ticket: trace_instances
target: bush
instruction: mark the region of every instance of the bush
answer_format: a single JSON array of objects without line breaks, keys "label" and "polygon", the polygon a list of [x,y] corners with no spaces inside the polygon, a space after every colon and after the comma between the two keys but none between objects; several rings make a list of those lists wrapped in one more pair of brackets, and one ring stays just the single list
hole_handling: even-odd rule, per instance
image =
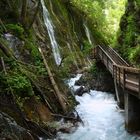
[{"label": "bush", "polygon": [[8,87],[7,86],[7,90],[11,90],[9,88],[12,88],[13,92],[19,95],[20,96],[31,96],[33,92],[32,91],[32,86],[30,82],[27,78],[26,76],[16,73],[12,73],[12,75],[7,75],[6,78],[7,79],[6,82]]},{"label": "bush", "polygon": [[22,40],[23,36],[24,30],[22,26],[17,24],[7,24],[6,27],[9,32],[13,32],[11,33],[13,34],[19,38],[21,38]]},{"label": "bush", "polygon": [[84,56],[86,56],[90,54],[92,48],[91,44],[87,41],[84,41],[83,46],[82,53],[83,51]]},{"label": "bush", "polygon": [[134,50],[131,49],[129,57],[130,62],[132,62],[134,64],[139,64],[140,56],[140,45],[135,48],[132,49]]},{"label": "bush", "polygon": [[98,70],[96,64],[96,62],[94,62],[91,67],[90,69],[90,73],[94,74],[92,75],[97,75]]}]

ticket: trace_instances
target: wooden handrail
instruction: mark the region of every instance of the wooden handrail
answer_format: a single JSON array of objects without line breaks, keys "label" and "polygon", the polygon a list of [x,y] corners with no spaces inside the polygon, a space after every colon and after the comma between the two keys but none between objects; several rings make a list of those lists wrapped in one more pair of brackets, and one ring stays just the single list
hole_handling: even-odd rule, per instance
[{"label": "wooden handrail", "polygon": [[130,67],[128,63],[124,60],[121,57],[116,51],[109,47],[109,48],[98,45],[96,48],[96,56],[98,56],[103,62],[109,71],[110,71],[114,78],[114,82],[115,80],[117,84],[118,84],[124,89],[130,90],[137,94],[134,95],[140,98],[140,69],[132,67]]},{"label": "wooden handrail", "polygon": [[117,64],[115,62],[106,52],[100,45],[96,46],[99,47],[104,53],[112,62],[113,64]]},{"label": "wooden handrail", "polygon": [[112,48],[112,47],[108,46],[115,54],[115,55],[119,57],[119,59],[121,59],[128,67],[129,65],[117,52]]},{"label": "wooden handrail", "polygon": [[115,64],[114,63],[115,66],[121,68],[119,69],[124,69],[128,72],[135,73],[135,74],[139,74],[140,73],[140,69],[132,67],[123,66]]}]

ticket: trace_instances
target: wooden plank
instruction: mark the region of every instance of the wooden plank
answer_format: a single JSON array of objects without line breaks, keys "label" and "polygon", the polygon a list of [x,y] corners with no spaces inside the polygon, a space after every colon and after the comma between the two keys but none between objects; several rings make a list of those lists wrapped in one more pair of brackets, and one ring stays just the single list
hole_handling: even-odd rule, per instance
[{"label": "wooden plank", "polygon": [[120,59],[122,59],[120,60],[128,66],[130,65],[123,59],[122,58],[112,47],[108,46],[110,50],[112,50],[115,55]]},{"label": "wooden plank", "polygon": [[125,88],[126,86],[127,90],[129,90],[133,91],[137,93],[139,92],[139,89],[138,88],[133,86],[130,84],[126,83]]},{"label": "wooden plank", "polygon": [[125,81],[128,83],[130,83],[130,84],[139,86],[139,83],[126,79]]},{"label": "wooden plank", "polygon": [[123,90],[125,90],[125,69],[123,69]]},{"label": "wooden plank", "polygon": [[118,67],[119,79],[119,85],[120,83],[120,68]]},{"label": "wooden plank", "polygon": [[106,50],[103,50],[101,46],[98,46],[101,51],[105,53],[104,54],[110,59],[110,62],[111,60],[113,64],[116,64],[114,60],[104,51]]},{"label": "wooden plank", "polygon": [[[113,76],[115,81],[125,90],[125,88],[132,90],[138,93],[139,93],[139,99],[140,97],[140,69],[129,67],[128,66],[122,58],[121,59],[126,65],[124,66],[116,64],[116,62],[111,57],[115,52],[115,55],[119,57],[120,58],[120,56],[118,56],[114,50],[107,52],[108,51],[104,46],[104,48],[100,46],[98,46],[98,54],[97,54],[100,58],[106,67],[110,72]],[[119,63],[121,64],[120,61]]]},{"label": "wooden plank", "polygon": [[140,97],[140,71],[139,73],[139,99]]},{"label": "wooden plank", "polygon": [[115,78],[115,65],[113,65],[113,78]]},{"label": "wooden plank", "polygon": [[123,66],[115,64],[115,65],[121,69],[125,69],[125,71],[133,73],[139,73],[140,69],[136,68]]}]

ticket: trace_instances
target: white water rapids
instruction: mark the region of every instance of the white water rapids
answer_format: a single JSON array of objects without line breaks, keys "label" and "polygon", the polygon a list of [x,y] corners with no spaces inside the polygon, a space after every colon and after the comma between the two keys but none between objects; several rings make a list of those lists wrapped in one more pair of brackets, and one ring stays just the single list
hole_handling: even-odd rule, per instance
[{"label": "white water rapids", "polygon": [[44,0],[41,0],[41,2],[43,10],[43,16],[46,27],[49,35],[50,40],[53,53],[55,61],[57,65],[60,65],[61,61],[61,58],[58,44],[56,40],[54,30],[54,26],[51,20],[50,15],[45,5]]},{"label": "white water rapids", "polygon": [[[78,112],[84,123],[84,125],[81,124],[74,133],[68,134],[59,133],[58,139],[63,140],[140,140],[137,136],[133,135],[130,135],[130,134],[126,132],[124,124],[124,113],[117,109],[117,105],[113,95],[108,93],[96,91],[90,91],[90,94],[85,94],[82,96],[76,96],[77,101],[81,102],[80,103],[76,108]],[[78,86],[74,86],[75,81],[78,80],[81,75],[77,75],[77,77],[70,79],[68,83],[70,87],[73,87],[73,91],[74,90],[78,88]]]}]

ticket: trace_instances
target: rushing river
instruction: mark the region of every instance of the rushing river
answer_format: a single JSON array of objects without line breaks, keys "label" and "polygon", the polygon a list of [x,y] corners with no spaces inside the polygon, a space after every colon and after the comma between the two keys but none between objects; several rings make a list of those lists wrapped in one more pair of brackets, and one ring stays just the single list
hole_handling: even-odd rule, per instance
[{"label": "rushing river", "polygon": [[[80,103],[76,108],[84,123],[84,125],[81,124],[74,133],[68,134],[64,134],[60,133],[58,137],[62,140],[140,140],[140,138],[137,137],[133,135],[131,135],[125,131],[124,120],[124,112],[118,109],[117,110],[117,105],[113,95],[105,92],[94,91],[90,91],[90,94],[85,94],[82,96],[76,96],[77,101],[81,102]],[[74,91],[79,86],[74,86],[75,81],[78,80],[81,75],[77,75],[77,77],[71,79],[68,84],[71,88],[72,86]]]}]

